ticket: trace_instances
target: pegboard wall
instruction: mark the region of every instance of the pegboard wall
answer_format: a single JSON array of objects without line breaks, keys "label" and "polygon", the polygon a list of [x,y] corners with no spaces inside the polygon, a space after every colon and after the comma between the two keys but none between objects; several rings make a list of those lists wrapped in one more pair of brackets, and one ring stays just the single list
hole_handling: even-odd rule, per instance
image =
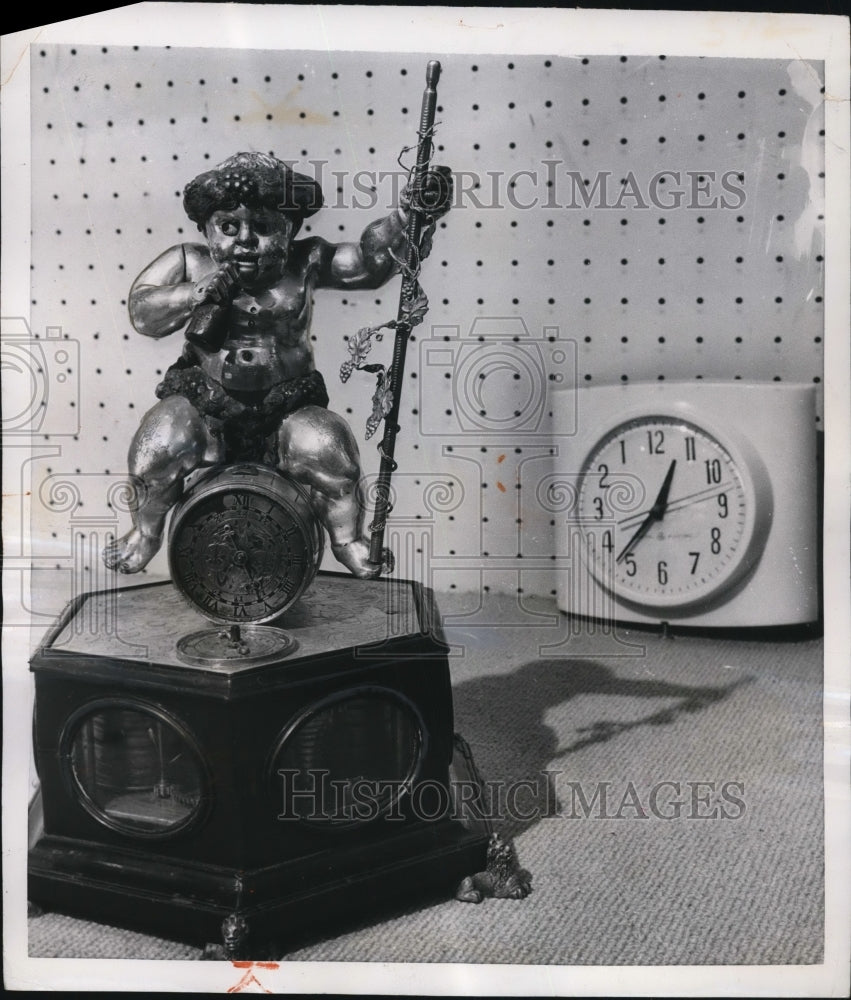
[{"label": "pegboard wall", "polygon": [[[590,385],[665,378],[820,381],[822,374],[823,89],[821,64],[786,61],[578,55],[574,57],[453,55],[442,60],[434,160],[456,171],[455,206],[439,228],[421,279],[431,308],[409,351],[397,452],[396,507],[388,528],[403,575],[429,579],[438,588],[513,590],[554,594],[552,515],[535,498],[554,451],[546,386],[558,380]],[[301,232],[347,241],[394,205],[400,149],[415,144],[426,61],[441,54],[412,55],[47,45],[32,47],[32,330],[68,378],[33,446],[33,515],[38,563],[81,575],[80,586],[104,585],[96,550],[102,533],[130,527],[121,492],[128,445],[164,371],[181,351],[181,334],[151,341],[132,331],[125,306],[135,274],[169,246],[202,238],[182,211],[182,189],[191,178],[241,149],[273,152],[322,182],[326,206]],[[317,367],[326,374],[333,409],[348,416],[361,442],[374,384],[361,372],[344,385],[336,378],[348,335],[396,315],[398,278],[376,292],[318,291],[312,331]],[[379,461],[372,443],[361,445],[364,474],[374,475]],[[149,571],[166,571],[162,551]]]}]

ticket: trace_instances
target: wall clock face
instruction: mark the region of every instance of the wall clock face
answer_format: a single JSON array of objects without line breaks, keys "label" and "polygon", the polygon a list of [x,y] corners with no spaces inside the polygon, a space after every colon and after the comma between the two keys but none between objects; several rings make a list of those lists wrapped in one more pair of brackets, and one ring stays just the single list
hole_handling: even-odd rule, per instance
[{"label": "wall clock face", "polygon": [[576,616],[609,622],[672,623],[705,627],[757,627],[812,623],[818,619],[818,475],[814,385],[697,380],[690,382],[664,381],[563,389],[553,394],[556,453],[551,510],[557,514],[558,603],[561,609]]},{"label": "wall clock face", "polygon": [[169,539],[169,561],[173,580],[178,589],[204,616],[215,622],[242,624],[264,622],[275,619],[298,598],[310,582],[322,557],[323,539],[305,492],[291,481],[267,469],[250,466],[236,466],[224,470],[198,484],[174,516]]},{"label": "wall clock face", "polygon": [[759,501],[748,470],[714,434],[680,417],[649,415],[632,419],[613,428],[592,448],[585,461],[577,491],[577,515],[587,526],[585,556],[597,580],[625,600],[656,608],[674,608],[711,600],[747,572],[752,563]]}]

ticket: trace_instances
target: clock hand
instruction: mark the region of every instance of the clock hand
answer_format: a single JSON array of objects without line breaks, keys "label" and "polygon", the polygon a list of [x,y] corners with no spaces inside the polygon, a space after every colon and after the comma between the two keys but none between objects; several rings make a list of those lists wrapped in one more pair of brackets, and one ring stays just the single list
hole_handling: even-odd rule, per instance
[{"label": "clock hand", "polygon": [[621,551],[616,558],[616,563],[622,562],[626,557],[634,546],[640,541],[653,525],[657,519],[651,509],[651,511],[631,538],[625,547]]},{"label": "clock hand", "polygon": [[646,517],[616,558],[616,563],[622,562],[635,546],[647,533],[653,525],[663,519],[667,509],[670,490],[676,465],[676,460],[672,460],[658,494]]},{"label": "clock hand", "polygon": [[[671,500],[667,506],[667,512],[674,512],[691,505],[715,498],[732,487],[734,483],[726,483],[719,486],[714,486]],[[629,523],[646,516],[645,511],[630,515],[618,522],[618,527],[627,527]]]},{"label": "clock hand", "polygon": [[230,568],[241,568],[258,597],[261,598],[260,585],[254,572],[251,561],[251,551],[250,547],[251,541],[247,526],[242,526],[238,531],[229,526],[225,537],[233,546],[232,560]]},{"label": "clock hand", "polygon": [[671,502],[668,507],[668,511],[676,511],[695,504],[716,498],[729,489],[735,484],[729,483],[716,488],[713,492],[702,495],[694,494],[679,498]]},{"label": "clock hand", "polygon": [[672,461],[652,509],[657,512],[658,520],[664,516],[667,505],[672,481],[676,465],[676,458]]}]

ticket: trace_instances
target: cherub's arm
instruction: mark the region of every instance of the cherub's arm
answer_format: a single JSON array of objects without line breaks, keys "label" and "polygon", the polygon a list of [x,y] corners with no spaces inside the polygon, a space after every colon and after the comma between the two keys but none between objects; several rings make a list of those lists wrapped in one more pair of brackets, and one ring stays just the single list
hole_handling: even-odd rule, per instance
[{"label": "cherub's arm", "polygon": [[[345,289],[378,288],[400,269],[397,262],[405,259],[405,232],[407,227],[410,195],[407,187],[401,193],[400,206],[389,215],[367,226],[358,243],[333,244],[318,238],[301,241],[301,246],[315,268],[317,286]],[[430,170],[424,181],[420,201],[431,219],[439,219],[449,210],[453,191],[452,175],[447,167],[437,166]]]},{"label": "cherub's arm", "polygon": [[315,268],[316,286],[342,289],[372,289],[380,287],[397,272],[398,266],[394,257],[404,260],[406,217],[398,210],[389,215],[368,225],[357,242],[333,244],[319,238],[300,241]]},{"label": "cherub's arm", "polygon": [[163,337],[183,327],[188,321],[196,305],[205,298],[211,298],[199,288],[199,279],[214,268],[204,247],[185,244],[175,246],[164,252],[142,271],[132,285],[128,299],[128,306],[131,322],[138,333],[155,338]]}]

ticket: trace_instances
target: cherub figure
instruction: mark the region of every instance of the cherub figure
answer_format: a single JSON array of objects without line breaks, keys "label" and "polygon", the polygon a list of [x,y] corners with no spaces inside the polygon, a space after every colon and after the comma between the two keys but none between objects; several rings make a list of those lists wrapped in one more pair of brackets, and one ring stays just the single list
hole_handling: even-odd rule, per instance
[{"label": "cherub figure", "polygon": [[[141,500],[128,533],[108,546],[103,555],[106,566],[128,574],[140,571],[160,549],[166,515],[182,495],[184,478],[199,467],[231,461],[258,461],[275,467],[309,489],[315,512],[328,533],[335,557],[357,577],[374,577],[389,569],[390,553],[385,549],[383,567],[369,562],[369,540],[364,536],[358,447],[346,420],[327,408],[328,397],[321,374],[315,369],[310,334],[315,289],[377,289],[398,271],[403,254],[410,198],[405,190],[395,211],[367,226],[358,242],[333,244],[316,236],[295,240],[302,223],[322,206],[320,185],[269,154],[241,152],[192,180],[184,189],[184,209],[206,238],[206,244],[186,243],[169,248],[142,271],[129,290],[129,314],[136,331],[160,339],[188,325],[182,356],[170,367],[156,391],[159,401],[143,418],[129,448],[129,473],[141,481]],[[446,168],[434,168],[427,177],[429,216],[436,219],[448,211],[452,183]]]}]

